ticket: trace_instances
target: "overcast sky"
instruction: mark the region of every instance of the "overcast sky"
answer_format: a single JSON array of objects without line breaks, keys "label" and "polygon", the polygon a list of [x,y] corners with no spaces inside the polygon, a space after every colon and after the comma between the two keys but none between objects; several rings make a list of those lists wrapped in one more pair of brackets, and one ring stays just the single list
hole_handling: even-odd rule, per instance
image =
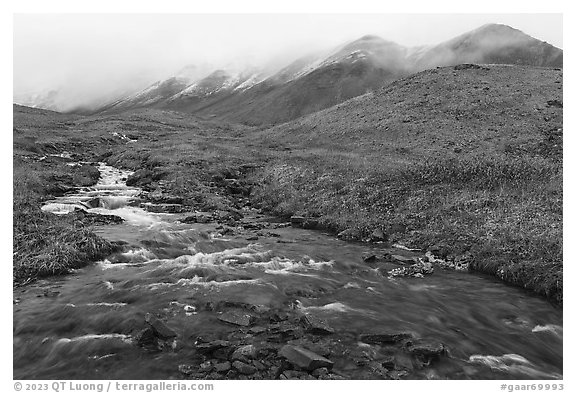
[{"label": "overcast sky", "polygon": [[330,15],[310,14],[87,14],[15,14],[14,19],[14,95],[59,88],[62,94],[73,100],[88,100],[127,88],[133,88],[173,74],[186,64],[212,64],[216,66],[235,64],[261,64],[272,60],[281,63],[313,50],[332,47],[368,34],[374,34],[406,46],[436,44],[487,23],[503,23],[519,29],[532,36],[562,48],[562,14],[430,14],[426,15],[404,14],[334,14]]}]

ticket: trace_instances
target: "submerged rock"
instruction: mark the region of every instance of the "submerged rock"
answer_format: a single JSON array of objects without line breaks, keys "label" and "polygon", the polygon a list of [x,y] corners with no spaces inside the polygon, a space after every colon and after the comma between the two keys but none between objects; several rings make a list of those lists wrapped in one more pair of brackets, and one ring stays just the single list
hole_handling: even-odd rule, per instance
[{"label": "submerged rock", "polygon": [[411,333],[401,332],[383,332],[379,333],[361,334],[359,340],[367,344],[394,344],[414,337]]},{"label": "submerged rock", "polygon": [[153,315],[148,312],[145,317],[146,322],[150,325],[157,337],[163,339],[167,339],[172,338],[177,336],[177,334],[163,322]]},{"label": "submerged rock", "polygon": [[288,362],[305,370],[312,371],[316,369],[324,367],[330,369],[333,367],[334,363],[330,360],[313,352],[299,346],[285,345],[279,350],[278,354],[288,360]]}]

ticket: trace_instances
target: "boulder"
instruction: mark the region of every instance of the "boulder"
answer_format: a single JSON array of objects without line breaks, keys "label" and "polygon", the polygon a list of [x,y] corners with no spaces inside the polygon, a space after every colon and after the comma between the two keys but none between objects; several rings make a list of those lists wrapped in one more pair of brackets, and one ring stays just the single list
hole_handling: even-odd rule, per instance
[{"label": "boulder", "polygon": [[163,322],[153,315],[148,312],[145,317],[146,322],[150,325],[154,332],[156,336],[162,339],[167,339],[172,338],[177,336],[177,334]]},{"label": "boulder", "polygon": [[137,334],[135,338],[136,338],[136,343],[140,346],[145,346],[156,345],[157,343],[157,338],[155,333],[153,329],[149,327],[144,329]]},{"label": "boulder", "polygon": [[254,359],[258,356],[258,351],[254,345],[245,345],[238,348],[232,353],[231,358],[233,360],[237,360]]},{"label": "boulder", "polygon": [[219,320],[227,323],[239,326],[249,326],[254,323],[255,317],[248,313],[240,311],[228,311],[230,312],[225,312],[218,316]]},{"label": "boulder", "polygon": [[126,181],[126,186],[143,186],[152,183],[153,172],[147,169],[139,169],[129,176]]},{"label": "boulder", "polygon": [[198,352],[202,354],[207,355],[215,351],[223,348],[227,348],[231,345],[229,341],[221,340],[214,340],[214,341],[198,343],[197,342],[195,347]]},{"label": "boulder", "polygon": [[224,373],[228,372],[231,368],[231,363],[227,361],[226,362],[218,363],[215,364],[214,367],[217,373]]},{"label": "boulder", "polygon": [[304,348],[298,346],[286,345],[279,350],[278,354],[283,357],[292,364],[305,370],[312,371],[316,369],[326,367],[324,368],[330,369],[333,367],[334,363],[328,359]]},{"label": "boulder", "polygon": [[232,363],[232,367],[240,373],[242,374],[249,375],[253,374],[258,370],[253,366],[237,360]]},{"label": "boulder", "polygon": [[375,242],[380,242],[387,241],[388,239],[388,235],[387,235],[379,228],[378,228],[374,230],[370,236],[370,241]]},{"label": "boulder", "polygon": [[409,352],[426,361],[430,361],[439,357],[446,354],[446,349],[443,343],[432,340],[425,339],[421,339],[408,344],[407,348]]},{"label": "boulder", "polygon": [[327,322],[320,318],[312,314],[306,314],[301,317],[301,321],[304,325],[306,327],[306,331],[312,333],[312,334],[325,335],[334,333],[334,329],[328,326]]}]

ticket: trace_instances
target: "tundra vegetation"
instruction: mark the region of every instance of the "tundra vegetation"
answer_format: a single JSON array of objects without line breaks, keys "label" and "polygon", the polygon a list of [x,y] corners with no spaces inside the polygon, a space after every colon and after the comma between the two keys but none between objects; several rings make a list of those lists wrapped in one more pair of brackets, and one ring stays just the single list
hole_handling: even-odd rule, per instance
[{"label": "tundra vegetation", "polygon": [[[555,68],[492,66],[463,68],[448,67],[425,71],[330,108],[274,127],[233,125],[176,112],[144,109],[113,115],[74,116],[14,106],[14,279],[17,284],[48,274],[59,274],[107,255],[115,246],[93,234],[88,225],[76,216],[55,216],[38,210],[41,203],[69,187],[93,184],[98,180],[93,165],[71,167],[50,153],[70,152],[77,161],[103,162],[134,171],[134,183],[150,191],[158,189],[180,197],[189,209],[234,211],[247,204],[287,219],[294,214],[316,219],[321,229],[337,234],[348,229],[353,240],[365,240],[377,228],[392,242],[419,249],[442,248],[445,258],[469,261],[471,269],[541,294],[555,303],[562,304],[562,71]],[[137,141],[130,144],[122,135]]]}]

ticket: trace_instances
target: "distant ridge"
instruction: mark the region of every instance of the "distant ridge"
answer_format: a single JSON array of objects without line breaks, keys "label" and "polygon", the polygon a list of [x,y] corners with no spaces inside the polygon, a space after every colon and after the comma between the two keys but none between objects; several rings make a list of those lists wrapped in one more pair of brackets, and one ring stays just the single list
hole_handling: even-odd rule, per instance
[{"label": "distant ridge", "polygon": [[509,26],[500,24],[487,24],[440,44],[427,47],[408,48],[374,35],[366,35],[354,41],[344,44],[328,53],[314,54],[298,59],[270,76],[256,67],[241,72],[222,69],[194,81],[176,78],[160,81],[137,93],[114,102],[99,109],[96,113],[114,113],[137,108],[152,108],[173,110],[196,114],[202,117],[219,119],[251,125],[278,124],[324,109],[365,93],[379,89],[393,81],[426,69],[465,63],[494,64],[507,64],[546,67],[563,67],[563,51]]}]

